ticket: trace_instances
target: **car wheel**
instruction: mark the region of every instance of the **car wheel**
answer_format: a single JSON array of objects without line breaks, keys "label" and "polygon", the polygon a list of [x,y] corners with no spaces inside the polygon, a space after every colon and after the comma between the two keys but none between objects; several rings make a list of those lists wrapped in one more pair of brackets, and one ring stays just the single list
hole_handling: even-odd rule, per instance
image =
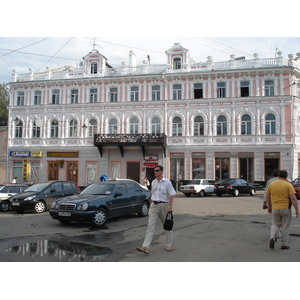
[{"label": "car wheel", "polygon": [[239,196],[239,192],[238,189],[235,189],[234,191],[234,195],[235,197]]},{"label": "car wheel", "polygon": [[38,201],[35,205],[34,207],[34,211],[37,213],[43,213],[46,209],[46,205],[43,201]]},{"label": "car wheel", "polygon": [[149,206],[148,202],[144,201],[142,205],[141,210],[138,212],[138,216],[143,217],[147,216],[149,211]]},{"label": "car wheel", "polygon": [[107,211],[106,210],[102,208],[98,208],[98,209],[95,213],[93,218],[91,222],[93,226],[100,227],[104,225],[107,221],[108,217]]},{"label": "car wheel", "polygon": [[250,196],[254,196],[255,194],[255,190],[252,188],[250,191]]},{"label": "car wheel", "polygon": [[9,201],[2,201],[0,206],[0,210],[4,212],[8,211],[10,207],[10,205]]},{"label": "car wheel", "polygon": [[204,189],[203,191],[202,189],[199,193],[199,197],[204,197],[205,195]]},{"label": "car wheel", "polygon": [[192,195],[190,193],[186,193],[185,195],[186,197],[190,197]]}]

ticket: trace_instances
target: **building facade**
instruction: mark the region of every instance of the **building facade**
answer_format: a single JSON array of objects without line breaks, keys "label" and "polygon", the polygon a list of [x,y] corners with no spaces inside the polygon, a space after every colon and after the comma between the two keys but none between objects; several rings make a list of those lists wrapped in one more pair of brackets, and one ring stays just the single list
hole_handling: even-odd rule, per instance
[{"label": "building facade", "polygon": [[250,59],[231,55],[228,61],[216,62],[209,56],[206,62],[195,62],[190,56],[189,50],[177,43],[166,52],[166,65],[153,65],[146,59],[139,66],[134,52],[129,51],[129,61],[114,69],[104,56],[95,49],[85,56],[77,68],[69,66],[36,74],[32,69],[28,74],[20,75],[14,71],[10,89],[8,140],[8,181],[17,176],[21,181],[29,183],[54,179],[72,179],[82,186],[107,178],[131,178],[141,182],[145,176],[153,178],[153,167],[158,163],[164,166],[166,176],[175,182],[196,178],[219,180],[229,177],[241,177],[251,182],[268,180],[274,168],[285,168],[291,178],[298,177],[299,173],[300,115],[300,52],[285,59],[280,51],[274,58],[261,59],[257,53]]}]

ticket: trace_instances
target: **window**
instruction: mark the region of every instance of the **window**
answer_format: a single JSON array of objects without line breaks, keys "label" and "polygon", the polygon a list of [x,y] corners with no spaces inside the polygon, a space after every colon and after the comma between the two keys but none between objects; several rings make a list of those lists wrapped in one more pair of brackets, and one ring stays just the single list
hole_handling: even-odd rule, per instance
[{"label": "window", "polygon": [[202,116],[197,116],[194,121],[194,136],[197,136],[204,135],[204,121]]},{"label": "window", "polygon": [[17,97],[17,106],[24,106],[25,93],[23,92],[18,92]]},{"label": "window", "polygon": [[160,93],[160,86],[152,86],[152,101],[157,101],[161,100]]},{"label": "window", "polygon": [[182,93],[181,86],[179,83],[178,85],[174,85],[173,88],[173,100],[178,100],[182,99]]},{"label": "window", "polygon": [[241,123],[241,134],[244,135],[250,135],[252,134],[251,117],[247,114],[246,114],[242,116]]},{"label": "window", "polygon": [[250,82],[248,81],[242,81],[240,85],[240,91],[241,97],[249,97],[250,95]]},{"label": "window", "polygon": [[15,125],[15,138],[22,138],[23,124],[24,123],[20,120],[19,119]]},{"label": "window", "polygon": [[274,96],[274,81],[272,80],[266,80],[265,83],[265,96]]},{"label": "window", "polygon": [[201,83],[197,83],[199,84],[194,84],[194,99],[202,99],[203,97],[203,84]]},{"label": "window", "polygon": [[274,115],[272,114],[268,114],[265,119],[265,133],[266,135],[271,134],[276,134],[276,119]]},{"label": "window", "polygon": [[97,74],[98,70],[97,72],[97,64],[98,66],[97,62],[92,62],[91,65],[91,74]]},{"label": "window", "polygon": [[32,136],[33,138],[37,138],[40,137],[40,126],[39,128],[36,124],[36,121],[33,122],[32,132]]},{"label": "window", "polygon": [[109,134],[117,134],[118,132],[118,123],[116,119],[114,118],[110,120],[109,123]]},{"label": "window", "polygon": [[226,96],[226,83],[224,82],[220,82],[218,83],[217,84],[217,98],[225,98]]},{"label": "window", "polygon": [[160,134],[160,119],[158,117],[154,117],[152,120],[151,125],[151,133],[154,134]]},{"label": "window", "polygon": [[137,134],[138,132],[138,119],[134,117],[134,119],[133,117],[130,121],[130,134]]},{"label": "window", "polygon": [[227,121],[226,117],[222,115],[223,116],[219,116],[217,120],[217,135],[227,135]]},{"label": "window", "polygon": [[77,137],[78,131],[78,125],[77,120],[74,119],[70,121],[69,126],[69,137]]},{"label": "window", "polygon": [[172,130],[172,136],[182,136],[182,121],[180,117],[176,117],[173,119]]},{"label": "window", "polygon": [[137,87],[131,87],[131,101],[139,101],[139,88]]},{"label": "window", "polygon": [[58,122],[57,120],[53,120],[51,123],[51,128],[50,137],[53,138],[57,138],[58,136]]},{"label": "window", "polygon": [[118,102],[118,89],[116,88],[110,88],[110,102]]},{"label": "window", "polygon": [[75,104],[78,103],[78,91],[77,89],[75,90],[71,90],[71,104]]},{"label": "window", "polygon": [[179,57],[175,57],[173,60],[173,69],[181,69],[181,58]]},{"label": "window", "polygon": [[97,134],[97,121],[95,119],[91,119],[89,122],[88,131],[88,136],[90,137],[94,137],[94,134]]},{"label": "window", "polygon": [[90,89],[90,103],[96,103],[97,101],[98,96],[97,91],[97,89]]},{"label": "window", "polygon": [[42,92],[40,91],[35,91],[34,94],[34,105],[41,105],[41,96]]},{"label": "window", "polygon": [[51,104],[59,104],[60,98],[59,100],[60,96],[60,91],[58,90],[54,90],[52,93],[52,100]]}]

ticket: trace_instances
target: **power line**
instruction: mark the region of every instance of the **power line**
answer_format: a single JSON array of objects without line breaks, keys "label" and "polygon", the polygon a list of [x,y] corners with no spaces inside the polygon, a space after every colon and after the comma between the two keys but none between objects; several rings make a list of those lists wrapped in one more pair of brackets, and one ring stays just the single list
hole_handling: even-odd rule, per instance
[{"label": "power line", "polygon": [[2,57],[10,54],[15,52],[19,52],[19,50],[21,50],[31,46],[37,44],[46,40],[47,39],[49,38],[47,37],[41,40],[28,45],[14,50],[12,50],[9,52],[1,55],[0,57]]}]

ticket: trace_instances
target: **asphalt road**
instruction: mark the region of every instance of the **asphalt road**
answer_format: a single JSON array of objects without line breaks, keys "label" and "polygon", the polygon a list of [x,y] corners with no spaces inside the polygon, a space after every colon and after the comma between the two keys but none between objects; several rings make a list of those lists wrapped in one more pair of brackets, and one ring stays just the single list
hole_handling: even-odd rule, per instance
[{"label": "asphalt road", "polygon": [[268,248],[271,217],[262,207],[263,191],[258,191],[254,197],[246,196],[233,197],[225,195],[221,197],[207,196],[202,198],[194,196],[186,199],[180,192],[175,198],[174,205],[174,240],[173,251],[169,252],[164,250],[165,234],[160,223],[157,226],[149,255],[136,251],[136,247],[141,246],[145,233],[147,222],[147,218],[132,216],[110,220],[104,228],[98,229],[93,228],[86,224],[80,224],[72,223],[68,225],[64,225],[51,218],[48,213],[39,214],[27,213],[20,215],[13,212],[0,212],[0,262],[53,262],[76,261],[123,262],[295,262],[300,261],[300,221],[293,216],[290,234],[290,250],[281,250],[277,241],[274,251]]}]

